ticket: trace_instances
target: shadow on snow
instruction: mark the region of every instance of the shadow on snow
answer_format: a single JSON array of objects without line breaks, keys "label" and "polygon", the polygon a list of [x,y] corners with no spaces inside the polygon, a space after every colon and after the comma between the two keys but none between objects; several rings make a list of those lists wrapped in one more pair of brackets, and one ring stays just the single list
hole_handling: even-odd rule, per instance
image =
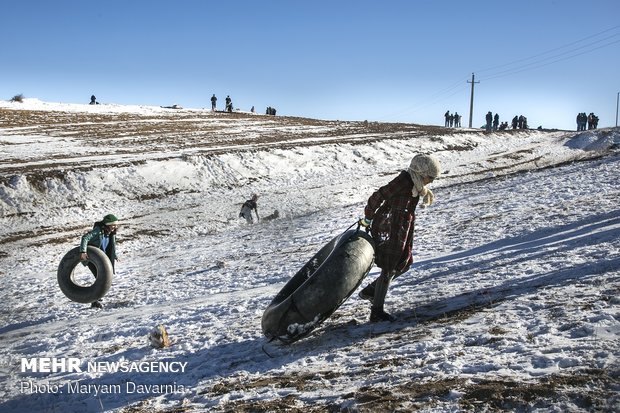
[{"label": "shadow on snow", "polygon": [[[346,317],[336,317],[328,321],[310,336],[290,346],[283,346],[276,351],[280,355],[271,359],[261,348],[267,341],[262,338],[223,343],[194,353],[177,356],[174,361],[188,362],[186,373],[182,374],[109,373],[97,378],[66,378],[63,382],[78,381],[80,385],[97,386],[125,385],[128,381],[145,385],[174,385],[188,391],[164,395],[168,401],[181,400],[188,397],[200,399],[208,390],[197,391],[195,387],[205,380],[229,377],[240,371],[260,374],[311,354],[325,352],[328,348],[351,346],[368,338],[376,330],[380,334],[398,331],[416,324],[428,323],[462,313],[466,314],[496,305],[504,301],[527,295],[542,287],[563,286],[620,268],[620,257],[610,257],[566,266],[544,273],[509,278],[494,286],[464,292],[458,295],[437,299],[413,309],[405,309],[395,313],[399,321],[394,323],[359,325]],[[499,261],[503,267],[543,258],[547,255],[617,240],[620,236],[620,209],[567,225],[551,228],[545,228],[523,236],[498,240],[469,250],[419,262],[412,267],[413,271],[430,272],[427,277],[407,279],[407,275],[398,279],[402,287],[413,288],[422,283],[452,276],[457,283],[459,277],[470,277],[480,273],[492,271]],[[100,394],[97,398],[91,394],[70,394],[66,392],[59,394],[25,394],[0,404],[0,411],[29,412],[45,406],[45,411],[60,411],[65,405],[72,410],[92,411],[117,408],[160,395],[149,393]],[[133,352],[138,349],[127,349],[123,358]],[[476,257],[480,258],[469,263],[461,263]]]}]

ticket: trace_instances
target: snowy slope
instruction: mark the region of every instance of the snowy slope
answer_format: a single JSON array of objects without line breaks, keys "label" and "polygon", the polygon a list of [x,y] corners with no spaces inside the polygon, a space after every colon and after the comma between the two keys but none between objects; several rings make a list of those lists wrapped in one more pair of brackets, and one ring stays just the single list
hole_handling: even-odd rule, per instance
[{"label": "snowy slope", "polygon": [[[1,101],[0,154],[1,267],[0,341],[4,347],[0,380],[0,411],[48,412],[117,411],[450,411],[502,409],[528,411],[619,411],[618,355],[620,351],[620,288],[619,131],[569,132],[522,131],[486,135],[476,130],[450,130],[409,125],[368,125],[352,122],[325,122],[238,114],[228,117],[204,111],[139,107],[71,105],[28,100],[21,106]],[[357,220],[370,193],[393,177],[418,152],[435,153],[447,172],[433,184],[437,203],[418,211],[414,267],[393,283],[385,307],[399,318],[395,323],[368,324],[369,304],[354,295],[312,335],[290,346],[265,341],[260,330],[261,314],[282,286],[322,245]],[[120,263],[103,311],[66,300],[55,280],[57,261],[98,218],[112,211],[126,222],[119,235]],[[75,357],[83,363],[127,362],[171,362],[185,365],[183,372],[90,371],[43,373],[21,372],[21,359],[37,357]],[[282,217],[249,227],[236,218],[241,201],[256,191],[263,217],[278,209]],[[174,345],[159,351],[148,346],[147,334],[158,324],[166,325]]]}]

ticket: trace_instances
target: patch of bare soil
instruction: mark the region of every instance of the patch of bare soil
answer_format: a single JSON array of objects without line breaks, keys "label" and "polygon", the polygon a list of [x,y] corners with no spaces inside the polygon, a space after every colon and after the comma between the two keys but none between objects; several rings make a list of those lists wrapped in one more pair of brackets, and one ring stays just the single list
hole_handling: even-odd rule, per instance
[{"label": "patch of bare soil", "polygon": [[[39,157],[34,152],[26,159],[6,159],[0,174],[0,180],[5,182],[13,176],[25,174],[32,183],[53,176],[61,179],[67,171],[88,170],[101,166],[104,161],[106,168],[138,161],[146,155],[162,160],[181,157],[185,154],[211,156],[227,152],[254,151],[269,148],[286,148],[342,143],[362,143],[380,140],[424,137],[443,142],[442,135],[460,133],[455,129],[400,123],[383,123],[363,121],[330,121],[292,117],[279,117],[234,113],[215,113],[208,111],[177,111],[152,115],[138,114],[99,114],[46,111],[0,109],[0,128],[5,136],[24,134],[70,140],[89,150],[72,156],[62,154],[62,158],[49,154]],[[3,145],[16,145],[20,143],[14,142]]]},{"label": "patch of bare soil", "polygon": [[496,380],[482,381],[469,385],[464,389],[465,393],[461,399],[461,405],[468,410],[477,410],[483,407],[488,411],[526,411],[538,408],[543,409],[552,406],[561,400],[569,400],[579,408],[589,411],[611,411],[608,402],[616,397],[619,384],[618,380],[603,370],[595,369],[590,369],[573,375],[554,375],[533,383],[527,383],[505,380]]},{"label": "patch of bare soil", "polygon": [[162,409],[154,405],[152,400],[145,400],[124,408],[119,411],[119,413],[183,413],[197,412],[198,410],[191,406],[182,404],[174,407]]},{"label": "patch of bare soil", "polygon": [[205,395],[209,397],[216,397],[229,393],[257,393],[261,388],[290,389],[290,393],[285,398],[271,399],[247,399],[229,402],[210,410],[220,412],[374,412],[382,411],[397,412],[414,411],[420,409],[431,409],[458,396],[458,406],[465,411],[527,411],[538,408],[543,409],[555,405],[559,401],[569,400],[576,406],[587,411],[608,411],[608,402],[617,393],[618,381],[601,370],[587,370],[571,376],[557,375],[542,379],[538,382],[522,382],[511,380],[483,380],[467,382],[457,378],[452,378],[422,382],[412,382],[390,387],[361,387],[353,392],[321,400],[304,398],[304,390],[329,390],[329,380],[337,379],[337,373],[332,372],[313,375],[296,373],[284,376],[275,376],[246,381],[224,380],[213,387]]}]

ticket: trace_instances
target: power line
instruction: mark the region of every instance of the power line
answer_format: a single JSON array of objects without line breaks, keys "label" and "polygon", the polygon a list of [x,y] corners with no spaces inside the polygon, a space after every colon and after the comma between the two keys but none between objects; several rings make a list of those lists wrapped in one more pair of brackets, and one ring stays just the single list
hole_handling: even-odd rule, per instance
[{"label": "power line", "polygon": [[[413,113],[419,110],[420,108],[435,104],[445,100],[450,97],[455,95],[463,91],[462,80],[458,84],[451,87],[440,93],[435,93],[437,94],[432,95],[426,100],[418,104],[412,108],[409,112]],[[445,94],[449,92],[453,92],[446,96]],[[435,99],[432,98],[435,97]]]},{"label": "power line", "polygon": [[[568,56],[564,57],[545,63],[537,62],[533,63],[509,70],[504,71],[496,74],[492,76],[484,78],[484,80],[489,80],[503,77],[518,73],[529,70],[537,69],[546,66],[556,63],[574,58],[582,55],[587,54],[599,49],[610,46],[617,43],[620,43],[620,39],[613,42],[608,43],[597,47],[591,48],[585,51],[578,53],[574,53]],[[561,56],[561,55],[550,57],[555,58]]]},{"label": "power line", "polygon": [[[514,61],[499,65],[475,71],[477,73],[481,73],[512,65],[518,63],[526,61],[535,59],[539,57],[547,55],[558,50],[565,49],[574,45],[599,36],[601,35],[620,28],[620,25],[618,25],[608,29],[572,42],[534,55],[526,58],[519,59]],[[599,39],[589,44],[592,45],[616,36],[620,35],[620,33],[616,33],[603,39]],[[588,46],[588,45],[577,48],[580,49]],[[569,53],[575,49],[570,51],[564,53]]]},{"label": "power line", "polygon": [[[553,53],[585,42],[620,28],[620,24],[558,47],[553,48],[529,57],[520,59],[507,63],[476,71],[476,73],[493,72],[487,77],[482,76],[484,81],[495,79],[511,75],[525,71],[532,70],[594,52],[594,51],[620,43],[620,39],[612,41],[608,41],[620,36],[620,31],[605,37],[597,39],[581,45],[559,53]],[[407,114],[417,113],[420,109],[434,105],[451,97],[459,93],[463,92],[463,83],[460,79],[459,81],[418,101],[419,102],[404,108],[402,110],[387,115],[388,118],[395,118]],[[472,123],[473,102],[470,101],[470,128]],[[472,83],[471,100],[473,100],[473,96],[474,78],[472,73],[472,81],[467,80],[466,83]],[[499,71],[495,70],[502,68],[509,67],[516,64],[518,66]]]},{"label": "power line", "polygon": [[[531,61],[530,63],[525,63],[512,68],[489,74],[484,80],[494,79],[538,68],[586,54],[605,47],[611,46],[619,42],[620,40],[608,42],[606,41],[620,36],[620,32],[605,37],[585,44],[560,53],[549,54],[551,53],[572,46],[616,29],[620,26],[616,26],[598,33],[570,43],[527,58],[521,59],[508,63],[485,69],[476,73],[487,72],[504,67],[510,66],[516,63]],[[598,46],[602,41],[607,43]],[[538,59],[543,55],[543,59]],[[587,49],[580,52],[577,51]]]},{"label": "power line", "polygon": [[445,100],[463,91],[463,81],[462,79],[438,91],[419,100],[418,102],[408,106],[399,111],[388,114],[384,119],[395,118],[404,115],[409,115],[417,112],[421,109]]}]

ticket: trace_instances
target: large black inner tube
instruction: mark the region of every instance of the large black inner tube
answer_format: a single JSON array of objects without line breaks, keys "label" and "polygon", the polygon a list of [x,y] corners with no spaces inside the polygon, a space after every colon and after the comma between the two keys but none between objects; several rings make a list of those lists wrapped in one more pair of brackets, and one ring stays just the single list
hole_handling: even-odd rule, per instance
[{"label": "large black inner tube", "polygon": [[113,269],[110,261],[105,252],[98,248],[89,245],[87,249],[88,259],[88,263],[92,268],[96,269],[96,278],[93,284],[89,286],[82,286],[74,282],[73,277],[75,267],[81,264],[80,257],[80,247],[72,248],[62,259],[58,267],[57,276],[58,283],[61,290],[70,300],[81,303],[91,303],[100,299],[107,293],[111,285],[113,276]]},{"label": "large black inner tube", "polygon": [[301,268],[276,296],[264,313],[262,319],[262,331],[268,338],[278,338],[285,342],[292,342],[307,335],[338,308],[357,288],[372,268],[374,257],[374,244],[372,239],[367,233],[357,230],[349,230],[331,240]]}]

